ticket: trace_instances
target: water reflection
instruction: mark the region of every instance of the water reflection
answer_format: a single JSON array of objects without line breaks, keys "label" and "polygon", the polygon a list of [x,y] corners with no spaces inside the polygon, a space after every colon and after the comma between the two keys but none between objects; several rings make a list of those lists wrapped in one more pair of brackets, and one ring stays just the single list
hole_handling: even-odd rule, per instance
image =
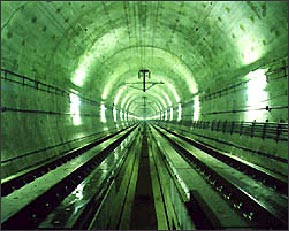
[{"label": "water reflection", "polygon": [[82,184],[78,184],[76,188],[72,193],[75,197],[75,199],[70,202],[70,204],[74,204],[75,202],[83,199],[83,192],[84,186],[84,182],[80,183]]}]

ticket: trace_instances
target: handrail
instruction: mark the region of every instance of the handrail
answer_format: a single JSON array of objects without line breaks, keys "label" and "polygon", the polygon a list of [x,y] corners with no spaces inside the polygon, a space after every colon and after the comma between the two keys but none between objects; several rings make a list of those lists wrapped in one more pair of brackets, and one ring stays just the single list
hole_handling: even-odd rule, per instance
[{"label": "handrail", "polygon": [[[257,122],[253,122],[231,121],[222,121],[218,120],[218,121],[212,120],[214,121],[181,121],[177,123],[185,126],[190,126],[195,129],[199,129],[206,130],[216,131],[224,133],[230,133],[231,136],[234,133],[238,133],[242,136],[259,137],[263,139],[267,138],[268,139],[275,139],[276,143],[280,141],[288,141],[288,123]],[[166,123],[175,123],[175,121],[160,121]]]},{"label": "handrail", "polygon": [[[72,93],[78,96],[84,104],[86,103],[91,105],[100,106],[101,103],[95,100],[90,99],[82,96],[78,93],[69,90],[63,89],[53,85],[44,83],[30,77],[23,75],[18,74],[10,70],[1,68],[1,76],[0,78],[4,80],[25,86],[31,87],[35,89],[36,90],[43,91],[45,92],[69,97],[69,94]],[[114,109],[113,108],[112,106],[106,106],[106,108],[110,109]]]}]

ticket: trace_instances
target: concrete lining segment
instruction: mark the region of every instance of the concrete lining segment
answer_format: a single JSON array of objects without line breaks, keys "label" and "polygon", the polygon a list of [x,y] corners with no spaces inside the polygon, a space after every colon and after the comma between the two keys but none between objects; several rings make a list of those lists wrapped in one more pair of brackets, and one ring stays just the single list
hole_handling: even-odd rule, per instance
[{"label": "concrete lining segment", "polygon": [[[23,56],[32,42],[35,46],[35,56],[42,57],[44,68],[40,62],[32,66],[37,78],[44,78],[47,73],[60,74],[67,80],[63,81],[50,76],[49,79],[56,82],[68,86],[68,80],[74,72],[78,60],[81,64],[81,57],[91,55],[94,44],[98,44],[102,54],[95,60],[91,68],[92,72],[88,76],[87,86],[83,90],[93,91],[92,95],[100,99],[101,89],[93,89],[90,85],[99,84],[103,90],[107,81],[113,72],[118,72],[118,64],[129,63],[131,71],[134,64],[138,64],[138,53],[136,49],[147,46],[148,63],[154,61],[149,57],[157,57],[157,52],[152,51],[150,47],[155,47],[173,54],[191,70],[201,91],[205,90],[206,86],[211,86],[215,84],[213,76],[227,75],[221,78],[225,81],[232,73],[243,72],[242,68],[248,71],[255,62],[261,63],[270,56],[276,58],[284,55],[286,40],[284,23],[287,19],[286,2],[279,2],[275,4],[268,2],[245,3],[227,2],[214,2],[214,4],[197,2],[184,2],[181,7],[178,2],[146,2],[144,7],[139,3],[108,2],[104,3],[93,2],[79,3],[75,2],[31,3],[22,6],[16,3],[11,4],[2,2],[2,17],[8,19],[3,22],[3,35],[1,39],[5,44],[3,52],[4,66],[10,68],[13,61],[6,53],[6,47],[14,51],[17,43],[23,35],[27,34],[26,28],[32,28],[43,33],[38,35],[32,29],[31,38],[25,40],[23,50],[18,50]],[[33,72],[24,67],[18,57],[16,61],[19,71],[24,74]],[[129,54],[115,59],[114,55],[126,49],[130,49]],[[23,27],[23,17],[31,18],[31,25]],[[181,92],[185,99],[191,96],[187,90]],[[166,69],[171,67],[167,65],[161,68],[162,73],[168,74]],[[177,80],[176,75],[185,76],[178,72],[168,77]],[[134,10],[137,14],[142,12],[146,17],[134,17]],[[182,89],[182,82],[174,81],[178,89]],[[46,47],[41,44],[41,36],[45,36]],[[41,16],[36,13],[38,9],[46,13]],[[114,97],[116,90],[113,86],[110,94]],[[61,60],[67,60],[69,64],[64,66]],[[278,20],[274,18],[275,12],[279,12]],[[58,53],[67,49],[66,55]],[[128,60],[129,55],[136,58]],[[13,27],[18,29],[11,33]],[[160,55],[165,60],[167,56]],[[262,14],[265,8],[267,13]],[[117,32],[120,27],[122,32]],[[129,77],[126,75],[121,78]]]}]

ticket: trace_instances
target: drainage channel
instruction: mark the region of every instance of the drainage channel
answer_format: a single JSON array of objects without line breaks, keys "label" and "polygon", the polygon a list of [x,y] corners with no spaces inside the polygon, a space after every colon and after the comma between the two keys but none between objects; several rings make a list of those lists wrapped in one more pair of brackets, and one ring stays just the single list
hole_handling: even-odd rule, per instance
[{"label": "drainage channel", "polygon": [[150,172],[149,151],[147,142],[146,125],[144,122],[142,134],[143,133],[142,147],[139,165],[137,181],[134,203],[132,207],[131,216],[131,220],[130,229],[134,230],[138,229],[147,230],[158,230],[156,211],[155,211],[153,195],[152,188],[152,181]]}]

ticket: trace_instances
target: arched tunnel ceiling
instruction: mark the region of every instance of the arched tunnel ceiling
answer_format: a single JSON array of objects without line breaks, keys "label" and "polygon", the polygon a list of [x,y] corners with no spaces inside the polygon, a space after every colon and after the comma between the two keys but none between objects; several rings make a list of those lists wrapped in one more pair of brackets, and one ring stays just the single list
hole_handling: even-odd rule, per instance
[{"label": "arched tunnel ceiling", "polygon": [[[185,1],[165,2],[91,2],[1,2],[1,19],[2,67],[69,89],[74,89],[84,95],[110,106],[114,103],[117,108],[121,108],[135,114],[139,114],[141,105],[136,104],[145,97],[152,102],[149,114],[156,114],[159,110],[177,106],[179,102],[192,100],[193,96],[204,91],[219,81],[228,82],[230,77],[247,72],[256,66],[264,63],[272,57],[277,58],[287,54],[288,40],[287,32],[288,24],[288,2],[226,2],[189,2]],[[152,77],[148,81],[165,83],[152,86],[146,93],[141,91],[142,85],[128,85],[128,83],[142,82],[137,77],[138,69],[150,69]]]}]

